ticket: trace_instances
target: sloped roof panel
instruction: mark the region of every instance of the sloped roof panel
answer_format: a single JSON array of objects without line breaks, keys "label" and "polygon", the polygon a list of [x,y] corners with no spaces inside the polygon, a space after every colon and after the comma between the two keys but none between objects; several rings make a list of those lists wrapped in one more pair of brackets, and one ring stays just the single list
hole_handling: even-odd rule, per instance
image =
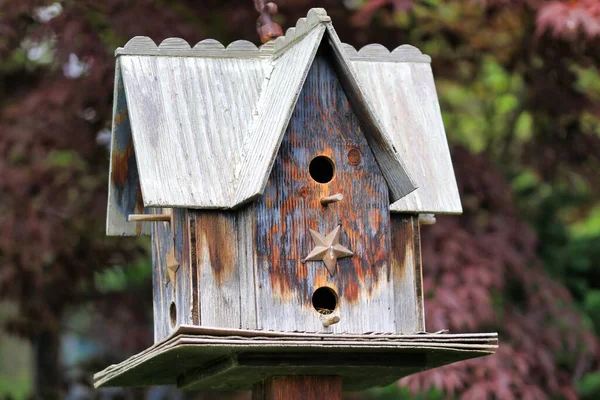
[{"label": "sloped roof panel", "polygon": [[271,71],[268,77],[269,82],[261,98],[253,128],[244,152],[246,156],[241,170],[238,188],[234,203],[239,204],[258,196],[264,189],[271,169],[288,123],[294,110],[295,105],[325,30],[325,26],[319,26],[284,52],[280,57],[274,60]]},{"label": "sloped roof panel", "polygon": [[145,206],[193,206],[199,208],[222,208],[230,203],[234,191],[237,167],[240,161],[242,144],[245,140],[252,122],[265,76],[267,66],[262,58],[174,57],[160,57],[149,55],[122,55],[120,60],[132,130],[144,202]]},{"label": "sloped roof panel", "polygon": [[346,44],[346,51],[369,100],[385,129],[391,136],[393,144],[414,180],[417,186],[416,190],[393,203],[390,208],[392,212],[445,213],[461,213],[462,209],[443,123],[429,58],[414,47],[405,45],[391,52],[379,45],[369,45],[358,52]]}]

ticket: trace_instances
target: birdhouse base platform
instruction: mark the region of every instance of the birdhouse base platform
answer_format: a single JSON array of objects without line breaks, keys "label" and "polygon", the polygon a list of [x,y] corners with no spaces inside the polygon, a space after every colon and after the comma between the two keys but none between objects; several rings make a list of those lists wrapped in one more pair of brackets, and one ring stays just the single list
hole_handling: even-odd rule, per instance
[{"label": "birdhouse base platform", "polygon": [[410,335],[386,334],[341,334],[261,331],[257,330],[222,329],[192,326],[180,326],[170,337],[119,364],[113,365],[94,375],[95,387],[165,385],[174,384],[183,389],[242,390],[251,389],[253,385],[269,377],[287,375],[330,375],[341,376],[344,390],[359,390],[374,386],[389,384],[402,377],[428,369],[467,359],[493,354],[498,346],[497,333],[452,334],[442,333],[422,333]]}]

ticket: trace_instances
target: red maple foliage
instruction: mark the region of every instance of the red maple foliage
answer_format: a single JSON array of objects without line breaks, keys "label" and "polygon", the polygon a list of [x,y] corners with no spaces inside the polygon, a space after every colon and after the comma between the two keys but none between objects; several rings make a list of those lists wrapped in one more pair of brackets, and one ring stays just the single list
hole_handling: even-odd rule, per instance
[{"label": "red maple foliage", "polygon": [[[416,391],[431,387],[437,387],[450,394],[460,394],[463,399],[547,399],[550,393],[570,399],[577,398],[573,383],[586,371],[600,367],[600,340],[583,325],[579,315],[573,307],[570,295],[566,289],[549,278],[540,264],[536,254],[537,237],[530,227],[518,218],[510,196],[511,191],[505,179],[490,163],[485,155],[474,156],[462,148],[455,148],[453,154],[456,172],[465,212],[461,217],[450,216],[438,219],[438,224],[422,229],[423,243],[424,287],[426,295],[426,323],[429,331],[447,328],[454,332],[470,332],[485,329],[499,331],[501,347],[495,356],[459,363],[406,378],[400,382]],[[563,363],[574,364],[574,368],[564,368]],[[513,299],[512,303],[503,303],[501,299]]]},{"label": "red maple foliage", "polygon": [[[594,38],[600,36],[600,3],[596,0],[477,0],[483,4],[491,7],[498,6],[527,6],[536,10],[537,31],[539,35],[549,30],[554,36],[574,40],[582,33],[585,38]],[[405,11],[410,9],[413,4],[414,0],[369,0],[366,5],[355,14],[354,20],[362,25],[366,26],[376,11],[380,8],[391,5],[397,11]]]}]

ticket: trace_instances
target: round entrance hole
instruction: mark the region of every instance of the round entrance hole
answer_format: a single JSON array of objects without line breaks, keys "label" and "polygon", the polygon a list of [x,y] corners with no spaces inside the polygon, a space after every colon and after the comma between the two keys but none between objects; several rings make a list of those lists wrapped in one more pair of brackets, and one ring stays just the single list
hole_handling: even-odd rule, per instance
[{"label": "round entrance hole", "polygon": [[325,156],[318,156],[313,158],[309,165],[309,171],[310,175],[316,182],[321,183],[328,183],[333,179],[335,167],[333,161],[329,157]]},{"label": "round entrance hole", "polygon": [[324,315],[328,315],[332,313],[336,309],[338,301],[338,296],[336,292],[332,289],[328,287],[320,287],[313,293],[312,300],[313,307],[320,313]]},{"label": "round entrance hole", "polygon": [[171,327],[174,328],[176,324],[177,320],[177,312],[175,302],[171,302],[169,310],[170,320]]}]

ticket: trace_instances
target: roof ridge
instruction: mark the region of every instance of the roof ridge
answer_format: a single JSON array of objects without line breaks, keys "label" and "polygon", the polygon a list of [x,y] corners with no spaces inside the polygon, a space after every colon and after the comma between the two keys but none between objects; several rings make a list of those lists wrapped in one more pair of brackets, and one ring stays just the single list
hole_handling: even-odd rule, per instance
[{"label": "roof ridge", "polygon": [[271,42],[264,44],[261,48],[272,52],[273,55],[277,55],[282,53],[286,49],[292,45],[313,29],[316,26],[322,23],[327,23],[331,22],[331,19],[324,8],[311,8],[308,12],[306,16],[298,19],[295,26],[287,29],[284,36],[281,36]]},{"label": "roof ridge", "polygon": [[414,62],[431,63],[431,57],[421,52],[421,50],[416,47],[409,44],[404,44],[397,47],[391,51],[384,46],[376,43],[365,45],[357,51],[352,45],[346,43],[342,43],[342,46],[346,54],[351,61],[366,61],[389,62]]}]

